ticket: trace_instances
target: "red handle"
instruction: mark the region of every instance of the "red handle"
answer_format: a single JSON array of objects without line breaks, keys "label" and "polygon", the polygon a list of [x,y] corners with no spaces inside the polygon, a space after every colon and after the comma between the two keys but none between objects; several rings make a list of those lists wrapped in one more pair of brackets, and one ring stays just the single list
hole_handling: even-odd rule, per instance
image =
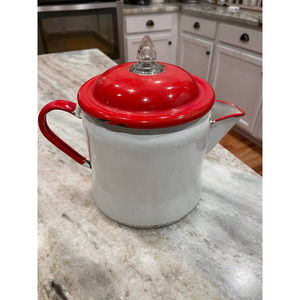
[{"label": "red handle", "polygon": [[56,100],[51,102],[44,106],[39,115],[38,119],[39,127],[44,136],[52,143],[62,151],[68,155],[73,159],[80,164],[91,168],[90,163],[85,157],[80,154],[67,144],[54,133],[49,127],[47,123],[46,117],[47,113],[53,110],[62,110],[75,115],[76,103],[70,101],[62,100]]}]

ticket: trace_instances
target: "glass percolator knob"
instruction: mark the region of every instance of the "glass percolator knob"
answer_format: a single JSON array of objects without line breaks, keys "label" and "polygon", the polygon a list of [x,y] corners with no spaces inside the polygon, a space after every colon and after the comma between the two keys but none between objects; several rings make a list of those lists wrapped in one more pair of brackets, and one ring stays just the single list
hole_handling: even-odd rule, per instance
[{"label": "glass percolator knob", "polygon": [[147,75],[151,75],[160,73],[164,71],[164,65],[163,65],[159,63],[155,62],[155,60],[157,56],[155,48],[151,39],[147,34],[141,41],[138,48],[137,55],[137,62],[133,65],[130,68],[130,72],[132,72],[138,74]]}]

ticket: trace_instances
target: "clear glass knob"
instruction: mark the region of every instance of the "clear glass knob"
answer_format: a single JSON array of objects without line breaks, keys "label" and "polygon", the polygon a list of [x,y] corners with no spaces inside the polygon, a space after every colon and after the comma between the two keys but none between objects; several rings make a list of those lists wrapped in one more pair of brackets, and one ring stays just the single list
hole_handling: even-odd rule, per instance
[{"label": "clear glass knob", "polygon": [[138,61],[153,62],[157,57],[156,51],[153,43],[151,39],[147,34],[141,41],[139,47],[138,46],[137,59]]},{"label": "clear glass knob", "polygon": [[130,71],[137,74],[150,75],[157,74],[164,71],[164,65],[163,65],[159,63],[155,62],[155,60],[157,56],[155,48],[151,39],[147,34],[141,41],[138,48],[137,57],[137,62],[133,65],[130,67]]}]

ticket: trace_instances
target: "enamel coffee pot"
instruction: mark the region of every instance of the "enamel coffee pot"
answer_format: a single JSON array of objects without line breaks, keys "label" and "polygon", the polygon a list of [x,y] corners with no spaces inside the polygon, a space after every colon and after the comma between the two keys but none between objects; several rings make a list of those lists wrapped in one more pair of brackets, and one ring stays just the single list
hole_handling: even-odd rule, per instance
[{"label": "enamel coffee pot", "polygon": [[[156,61],[156,52],[150,38],[145,35],[138,49],[137,62],[131,62],[118,65],[92,78],[82,85],[78,93],[78,104],[64,100],[58,100],[48,103],[39,113],[39,127],[45,137],[57,147],[82,165],[92,169],[92,189],[91,194],[96,205],[105,215],[122,224],[135,227],[158,227],[176,222],[191,212],[201,198],[202,182],[201,166],[205,156],[245,113],[236,105],[215,99],[214,91],[207,82],[174,65]],[[77,152],[52,132],[47,123],[46,114],[53,110],[64,110],[81,119],[88,143],[89,159]]]}]

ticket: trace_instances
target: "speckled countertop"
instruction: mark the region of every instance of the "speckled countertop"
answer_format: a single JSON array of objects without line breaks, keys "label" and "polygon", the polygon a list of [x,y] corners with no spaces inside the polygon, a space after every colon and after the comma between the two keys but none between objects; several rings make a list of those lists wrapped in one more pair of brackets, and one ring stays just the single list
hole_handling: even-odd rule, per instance
[{"label": "speckled countertop", "polygon": [[202,17],[234,23],[241,24],[241,25],[258,26],[260,27],[262,24],[262,13],[260,12],[241,9],[237,12],[231,12],[227,10],[227,7],[214,5],[213,4],[205,3],[189,4],[178,2],[174,2],[172,3],[154,3],[146,6],[134,5],[125,4],[123,8],[123,14],[126,15],[139,14],[162,13],[179,12],[190,15]]},{"label": "speckled countertop", "polygon": [[[169,299],[184,300],[237,299],[258,300],[262,298],[261,257],[261,208],[261,177],[221,146],[217,145],[209,154],[203,165],[203,176],[204,188],[199,204],[194,211],[180,222],[164,228],[147,230],[134,229],[119,225],[102,214],[92,202],[89,193],[91,185],[91,173],[89,169],[82,167],[52,145],[39,132],[38,139],[38,267],[38,286],[39,300],[108,300],[112,299],[149,300],[164,300]],[[39,110],[47,103],[55,99],[66,99],[76,101],[76,95],[79,88],[87,79],[104,71],[116,64],[98,50],[88,50],[38,56],[38,104]],[[83,155],[88,153],[80,120],[65,112],[53,111],[48,114],[48,123],[52,129]]]}]

